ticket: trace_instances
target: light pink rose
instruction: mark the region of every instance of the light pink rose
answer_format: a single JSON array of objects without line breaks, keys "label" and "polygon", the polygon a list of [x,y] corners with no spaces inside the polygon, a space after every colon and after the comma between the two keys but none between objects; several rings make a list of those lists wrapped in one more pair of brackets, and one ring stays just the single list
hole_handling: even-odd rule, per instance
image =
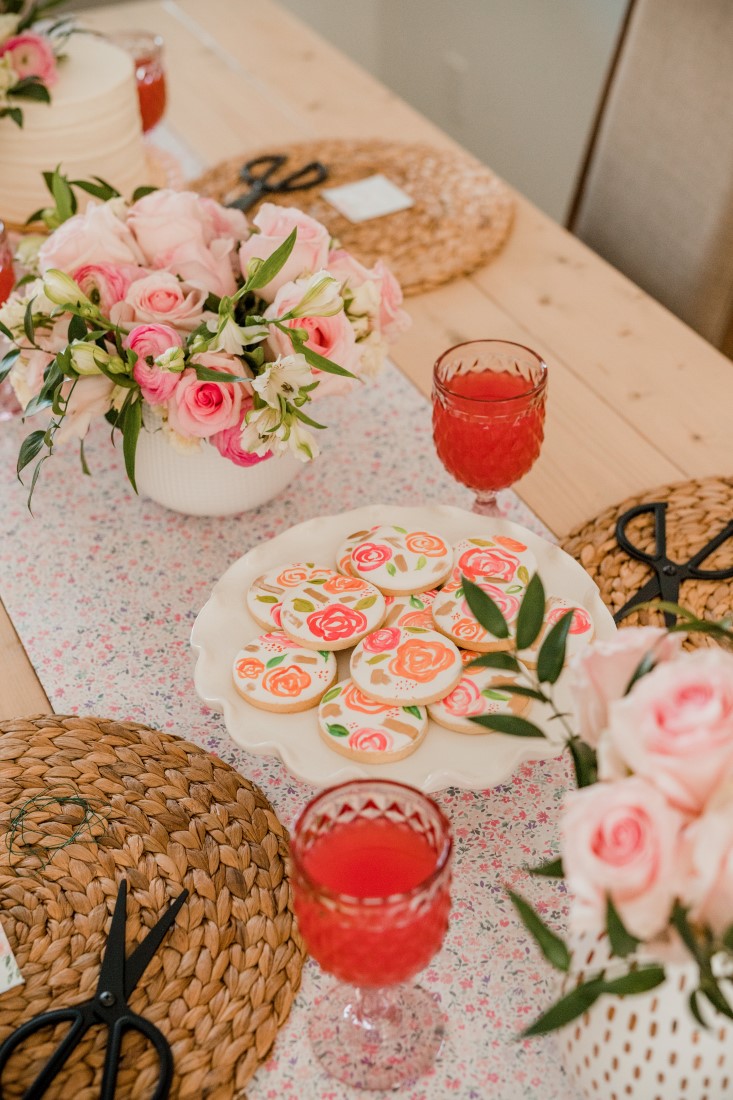
[{"label": "light pink rose", "polygon": [[[252,398],[245,397],[242,401],[241,410],[242,415],[238,423],[211,436],[209,442],[215,446],[221,455],[239,466],[252,466],[273,456],[271,450],[261,456],[253,454],[242,449],[241,442],[241,432],[245,414],[253,407]],[[272,611],[273,620],[279,625],[279,614],[280,610],[279,606]]]},{"label": "light pink rose", "polygon": [[[286,328],[302,329],[307,333],[306,343],[309,348],[357,375],[360,364],[360,353],[352,326],[343,310],[338,313],[329,317],[301,317],[284,322]],[[293,282],[281,286],[272,305],[264,312],[267,320],[279,318],[297,305],[303,297],[303,287]],[[313,377],[319,381],[319,387],[311,393],[313,399],[349,392],[355,383],[352,379],[313,369]],[[293,355],[293,348],[290,336],[278,329],[271,326],[267,344],[274,357]]]},{"label": "light pink rose", "polygon": [[103,415],[110,409],[114,383],[103,375],[94,375],[66,383],[62,387],[62,395],[68,398],[65,415],[55,436],[55,443],[61,443],[73,437],[82,439],[86,436],[92,419]]},{"label": "light pink rose", "polygon": [[685,831],[685,853],[687,858],[683,862],[685,878],[682,894],[682,902],[691,907],[690,918],[695,922],[707,925],[716,933],[723,934],[733,923],[733,779],[729,778],[714,793],[701,816],[692,822]]},{"label": "light pink rose", "polygon": [[51,87],[56,83],[58,76],[55,55],[48,39],[29,32],[13,36],[0,45],[0,57],[9,54],[12,68],[20,80],[32,76],[38,77],[45,86]]},{"label": "light pink rose", "polygon": [[[194,370],[187,368],[182,374],[168,405],[169,423],[174,430],[187,437],[208,438],[227,429],[241,424],[241,408],[243,400],[250,396],[241,383],[198,381]],[[217,370],[242,376],[247,370],[239,360],[220,353],[207,352],[196,357],[195,363]]]},{"label": "light pink rose", "polygon": [[143,397],[150,405],[164,404],[176,389],[181,374],[163,369],[154,363],[154,359],[172,347],[182,347],[182,340],[178,333],[169,326],[157,324],[135,326],[123,341],[123,346],[132,350],[138,355],[133,371],[133,376],[140,386]]},{"label": "light pink rose", "polygon": [[483,702],[480,690],[474,680],[468,676],[464,676],[453,691],[443,699],[443,704],[450,713],[459,717],[479,715],[483,709]]},{"label": "light pink rose", "polygon": [[207,233],[208,242],[217,238],[231,238],[242,242],[249,236],[250,228],[248,220],[244,213],[238,209],[225,207],[210,197],[199,196],[198,200],[202,211]]},{"label": "light pink rose", "polygon": [[43,351],[32,350],[22,355],[22,360],[26,367],[25,378],[25,383],[34,397],[39,394],[43,386],[45,370],[53,360],[54,356]]},{"label": "light pink rose", "polygon": [[154,359],[169,349],[175,347],[183,347],[183,342],[179,334],[171,326],[160,324],[144,324],[133,327],[123,341],[123,346],[135,352],[139,359]]},{"label": "light pink rose", "polygon": [[71,273],[73,278],[83,292],[101,311],[105,317],[109,317],[111,308],[124,298],[132,282],[146,275],[146,270],[135,265],[119,265],[108,263],[84,264]]},{"label": "light pink rose", "polygon": [[366,282],[372,282],[376,285],[379,295],[379,328],[386,341],[392,342],[411,327],[411,318],[401,307],[403,295],[400,285],[391,271],[380,258],[372,269],[368,269],[344,249],[336,249],[329,253],[326,265],[327,269],[339,282],[353,293]]},{"label": "light pink rose", "polygon": [[623,696],[636,669],[646,654],[653,653],[656,665],[672,659],[679,653],[684,637],[680,634],[669,634],[662,627],[623,627],[612,639],[595,642],[572,660],[570,667],[570,683],[581,735],[586,742],[595,747],[602,732],[608,724],[608,707],[611,702]]},{"label": "light pink rose", "polygon": [[256,257],[265,261],[285,241],[294,228],[298,230],[294,248],[282,269],[266,287],[259,288],[257,292],[268,303],[273,301],[280,288],[304,274],[316,272],[325,266],[329,248],[330,237],[327,229],[321,223],[295,208],[278,206],[271,203],[264,203],[260,207],[253,221],[259,232],[253,234],[240,246],[239,257],[242,273],[246,276],[248,261]]},{"label": "light pink rose", "polygon": [[132,234],[118,213],[122,208],[117,200],[102,204],[90,202],[84,213],[75,215],[66,221],[53,232],[40,248],[38,262],[42,275],[52,267],[69,274],[88,264],[134,265],[143,264],[144,258]]},{"label": "light pink rose", "polygon": [[131,283],[125,298],[131,317],[118,317],[118,306],[113,311],[113,318],[118,323],[131,321],[167,324],[185,332],[192,331],[200,324],[204,316],[205,291],[182,284],[174,275],[168,272],[155,272]]},{"label": "light pink rose", "polygon": [[681,848],[681,831],[685,818],[668,803],[663,794],[644,779],[633,777],[613,783],[600,783],[568,794],[562,819],[561,852],[567,886],[574,898],[570,918],[578,930],[600,931],[604,928],[608,895],[630,934],[645,940],[659,934],[667,924],[673,902],[679,891],[676,870]]},{"label": "light pink rose", "polygon": [[159,253],[153,262],[156,268],[173,273],[192,286],[199,288],[207,294],[211,292],[219,296],[232,296],[236,290],[233,263],[234,242],[226,239],[216,240],[208,247],[193,239],[182,242],[173,248]]},{"label": "light pink rose", "polygon": [[663,663],[637,682],[628,695],[610,704],[608,728],[599,741],[599,766],[601,778],[614,778],[627,770],[645,777],[666,794],[667,798],[684,811],[699,812],[722,776],[733,767],[733,654],[717,649],[704,649]]},{"label": "light pink rose", "polygon": [[63,350],[68,344],[69,314],[62,314],[50,327],[38,325],[35,331],[36,342],[43,351],[54,355]]}]

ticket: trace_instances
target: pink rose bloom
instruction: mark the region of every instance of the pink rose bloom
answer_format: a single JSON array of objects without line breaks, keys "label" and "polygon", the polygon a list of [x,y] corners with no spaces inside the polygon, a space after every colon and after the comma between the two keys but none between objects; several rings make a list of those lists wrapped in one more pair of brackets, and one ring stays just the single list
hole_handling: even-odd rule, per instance
[{"label": "pink rose bloom", "polygon": [[397,628],[382,628],[371,633],[362,641],[362,648],[367,651],[373,653],[379,653],[392,649],[398,645],[401,637],[401,631]]},{"label": "pink rose bloom", "polygon": [[262,203],[253,221],[259,232],[253,234],[240,246],[239,257],[242,273],[246,276],[248,262],[254,258],[265,260],[286,240],[294,228],[298,230],[294,248],[282,269],[266,287],[259,288],[257,293],[268,303],[272,302],[280,288],[304,274],[314,273],[325,267],[329,249],[330,237],[328,230],[321,223],[295,208],[284,207],[269,203]]},{"label": "pink rose bloom", "polygon": [[[343,310],[331,317],[301,317],[284,322],[285,327],[304,330],[307,334],[306,343],[309,348],[355,374],[359,371],[361,355],[352,326]],[[304,295],[303,287],[291,282],[281,287],[273,303],[265,312],[265,318],[271,320],[282,316],[298,304]],[[352,379],[313,369],[313,377],[319,381],[319,387],[311,393],[313,399],[350,392],[354,384]],[[267,344],[274,357],[292,355],[294,351],[290,337],[278,329],[271,326]]]},{"label": "pink rose bloom", "polygon": [[670,801],[684,811],[699,812],[723,775],[733,767],[733,654],[717,649],[705,649],[662,663],[636,683],[628,695],[609,704],[609,727],[599,741],[599,766],[601,778],[616,778],[627,770],[645,777],[662,791]]},{"label": "pink rose bloom", "polygon": [[190,241],[208,247],[217,239],[227,239],[232,242],[246,237],[249,229],[247,219],[240,211],[224,208],[210,198],[204,198],[194,192],[160,189],[145,196],[132,205],[128,214],[128,224],[145,256],[147,262],[152,266],[158,266],[158,257]]},{"label": "pink rose bloom", "polygon": [[143,256],[133,236],[125,223],[116,213],[124,206],[118,199],[102,204],[90,202],[84,213],[75,215],[58,227],[41,246],[39,253],[39,270],[43,274],[53,267],[69,274],[86,265],[94,264],[107,265],[138,265],[144,262]]},{"label": "pink rose bloom", "polygon": [[153,264],[157,268],[171,272],[192,286],[199,288],[207,294],[211,292],[219,296],[232,296],[236,290],[236,283],[233,266],[233,256],[234,242],[226,239],[215,240],[208,247],[194,239],[182,242],[169,250],[158,253]]},{"label": "pink rose bloom", "polygon": [[477,581],[484,577],[507,582],[513,580],[520,565],[519,558],[505,550],[493,548],[476,547],[463,553],[458,562],[457,566],[458,574],[467,576],[470,580]]},{"label": "pink rose bloom", "polygon": [[35,334],[36,342],[43,351],[54,355],[63,350],[68,344],[69,314],[63,314],[49,327],[37,325]]},{"label": "pink rose bloom", "polygon": [[84,264],[71,273],[72,277],[83,292],[94,304],[98,306],[105,317],[109,317],[112,306],[124,298],[133,280],[146,276],[145,269],[131,265],[117,265],[108,263]]},{"label": "pink rose bloom", "polygon": [[[203,290],[187,286],[179,281],[173,274],[166,272],[155,272],[131,283],[125,298],[125,305],[129,307],[130,317],[112,317],[118,323],[132,321],[155,323],[164,323],[184,332],[193,331],[201,322],[204,316],[204,303],[207,295]],[[122,314],[117,308],[112,312]]]},{"label": "pink rose bloom", "polygon": [[733,923],[733,781],[729,777],[711,798],[701,817],[692,822],[685,832],[685,878],[682,894],[683,903],[691,906],[690,920],[707,925],[717,934],[723,934]]},{"label": "pink rose bloom", "polygon": [[[237,465],[246,467],[255,465],[271,457],[271,450],[261,456],[253,454],[242,449],[241,442],[241,433],[245,415],[253,406],[252,399],[245,397],[242,401],[241,409],[242,415],[238,423],[211,436],[208,441],[214,445],[222,456]],[[273,620],[276,625],[280,625],[280,604],[271,610]]]},{"label": "pink rose bloom", "polygon": [[0,45],[0,57],[9,54],[12,68],[20,80],[32,76],[38,77],[44,85],[51,88],[58,78],[55,55],[48,39],[30,32],[26,32],[11,37]]},{"label": "pink rose bloom", "polygon": [[74,382],[63,383],[62,394],[68,397],[65,416],[55,436],[55,443],[61,443],[73,437],[83,439],[86,435],[93,418],[102,416],[111,408],[112,394],[115,387],[113,382],[103,375],[96,375],[78,379]]},{"label": "pink rose bloom", "polygon": [[390,560],[393,555],[393,551],[390,546],[383,544],[365,542],[358,545],[352,552],[352,559],[359,567],[360,571],[370,571],[379,567],[386,562]]},{"label": "pink rose bloom", "polygon": [[676,870],[680,854],[683,816],[669,804],[663,794],[644,779],[633,777],[613,783],[602,783],[568,793],[562,820],[561,852],[568,889],[574,897],[570,918],[578,930],[601,931],[605,926],[607,896],[611,899],[627,929],[634,936],[646,940],[662,932],[668,921],[673,902],[679,891]]},{"label": "pink rose bloom", "polygon": [[[241,402],[249,396],[241,384],[198,380],[194,371],[188,367],[182,374],[168,404],[169,425],[176,431],[186,437],[208,438],[229,428],[240,425],[242,417]],[[239,360],[221,353],[207,352],[196,357],[195,362],[203,366],[241,376],[247,370]]]},{"label": "pink rose bloom", "polygon": [[154,359],[172,347],[182,347],[183,343],[178,333],[169,326],[156,324],[135,326],[130,332],[123,342],[123,346],[132,350],[138,355],[133,371],[133,376],[140,386],[143,398],[152,405],[165,403],[175,390],[181,375],[164,369],[154,363]]},{"label": "pink rose bloom", "polygon": [[24,363],[26,368],[25,375],[25,383],[34,397],[39,394],[43,385],[45,370],[53,360],[54,355],[38,350],[31,350],[23,355],[20,361]]},{"label": "pink rose bloom", "polygon": [[450,713],[459,717],[479,715],[483,709],[483,702],[481,693],[475,681],[468,676],[464,676],[453,691],[443,699],[443,704]]},{"label": "pink rose bloom", "polygon": [[581,737],[592,746],[596,748],[601,733],[608,725],[608,709],[611,702],[623,696],[636,669],[646,654],[653,652],[656,665],[672,659],[679,653],[683,640],[682,634],[668,634],[662,627],[623,627],[612,640],[595,642],[572,660],[570,667],[571,686]]},{"label": "pink rose bloom", "polygon": [[368,281],[374,283],[379,296],[379,327],[383,336],[391,342],[411,327],[411,317],[400,307],[403,300],[403,295],[400,285],[391,271],[382,260],[378,260],[373,269],[368,269],[346,250],[337,248],[329,253],[326,265],[328,271],[346,288],[353,294]]},{"label": "pink rose bloom", "polygon": [[231,238],[241,242],[250,235],[250,226],[247,218],[243,212],[235,208],[229,208],[222,205],[210,197],[198,196],[198,200],[202,213],[209,242],[218,238]]}]

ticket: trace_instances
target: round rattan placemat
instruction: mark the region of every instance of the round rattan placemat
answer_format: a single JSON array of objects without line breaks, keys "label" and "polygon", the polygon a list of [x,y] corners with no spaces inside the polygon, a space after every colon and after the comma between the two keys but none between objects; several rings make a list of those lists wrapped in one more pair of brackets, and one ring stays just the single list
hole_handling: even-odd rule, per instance
[{"label": "round rattan placemat", "polygon": [[[244,1087],[270,1050],[299,984],[305,950],[293,920],[290,886],[285,867],[287,833],[262,793],[226,764],[193,745],[139,725],[92,718],[46,716],[0,722],[0,917],[26,983],[0,997],[0,1041],[36,1013],[82,1001],[93,995],[120,879],[128,881],[127,930],[128,954],[185,884],[191,895],[130,999],[131,1008],[156,1024],[172,1046],[175,1068],[171,1097],[219,1100],[243,1096]],[[9,850],[9,817],[33,795],[75,793],[87,799],[96,816],[68,846],[57,849],[47,862],[16,840]],[[96,1100],[99,1094],[107,1033],[101,1026],[87,1033],[47,1095],[62,1100]],[[125,1042],[116,1095],[120,1099],[152,1096],[158,1073],[157,1056],[151,1044],[136,1033]],[[3,1097],[19,1097],[58,1043],[60,1033],[48,1031],[14,1053],[3,1074]],[[29,813],[26,844],[71,838],[78,823],[76,808],[64,804]]]},{"label": "round rattan placemat", "polygon": [[[190,185],[195,189],[226,204],[248,188],[238,180],[243,163],[264,154],[285,153],[293,170],[318,159],[329,169],[329,177],[322,186],[286,194],[268,196],[268,201],[297,207],[321,221],[338,240],[368,267],[382,257],[398,278],[406,295],[421,293],[470,272],[489,261],[502,247],[512,226],[515,202],[507,186],[495,175],[466,154],[422,144],[408,144],[377,139],[361,141],[331,139],[310,141],[248,151],[214,166]],[[410,195],[414,202],[412,208],[355,224],[339,213],[321,196],[322,189],[354,182],[380,172]]]},{"label": "round rattan placemat", "polygon": [[[673,561],[686,562],[733,519],[733,478],[708,477],[664,486],[630,498],[606,510],[592,520],[575,528],[563,541],[563,548],[580,562],[599,587],[602,598],[614,615],[653,574],[651,567],[627,555],[616,542],[615,527],[618,517],[635,505],[655,501],[667,501],[667,554]],[[686,580],[681,585],[679,603],[702,618],[717,619],[733,610],[733,581],[712,581]],[[632,544],[649,553],[654,549],[653,518],[648,514],[634,518],[626,529]],[[702,566],[707,569],[733,567],[733,542],[729,541],[718,549]],[[663,624],[662,613],[645,610],[632,612],[622,620],[622,625]],[[715,645],[704,635],[696,634],[688,638],[688,645]]]}]

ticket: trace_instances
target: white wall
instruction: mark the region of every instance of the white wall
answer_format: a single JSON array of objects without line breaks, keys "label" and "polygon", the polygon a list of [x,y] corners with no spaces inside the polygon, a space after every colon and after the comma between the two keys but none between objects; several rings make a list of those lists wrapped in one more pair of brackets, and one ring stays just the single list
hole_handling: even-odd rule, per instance
[{"label": "white wall", "polygon": [[371,71],[557,219],[563,220],[628,0],[283,0],[285,6]]}]

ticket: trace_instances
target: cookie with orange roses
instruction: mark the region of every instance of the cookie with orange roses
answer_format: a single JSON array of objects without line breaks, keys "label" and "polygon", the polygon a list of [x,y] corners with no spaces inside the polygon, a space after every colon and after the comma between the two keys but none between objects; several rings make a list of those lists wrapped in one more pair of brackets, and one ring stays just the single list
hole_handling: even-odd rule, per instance
[{"label": "cookie with orange roses", "polygon": [[370,532],[365,539],[355,544],[351,551],[349,568],[353,575],[369,581],[385,594],[394,596],[416,594],[436,588],[449,576],[453,563],[453,551],[440,536],[428,531],[409,531],[405,528],[393,525],[383,525]]},{"label": "cookie with orange roses", "polygon": [[436,701],[452,691],[460,679],[462,671],[460,651],[450,641],[435,631],[413,630],[394,627],[385,627],[367,636],[354,650],[350,665],[352,680],[367,696],[381,702],[423,706]]},{"label": "cookie with orange roses", "polygon": [[347,757],[360,763],[385,763],[400,760],[415,751],[425,737],[428,725],[427,712],[422,706],[378,702],[365,695],[350,678],[331,687],[322,698],[318,711],[319,728],[322,738],[329,747]]},{"label": "cookie with orange roses", "polygon": [[283,631],[298,644],[311,649],[336,651],[352,647],[368,634],[381,625],[386,613],[385,598],[378,589],[366,581],[335,572],[321,583],[307,582],[285,592],[283,596],[280,618]]},{"label": "cookie with orange roses", "polygon": [[462,734],[475,735],[488,732],[485,728],[470,719],[495,714],[521,716],[528,711],[531,705],[531,699],[502,690],[503,684],[519,682],[519,675],[488,668],[466,667],[477,656],[473,651],[463,651],[462,656],[464,668],[461,678],[451,693],[428,707],[429,717],[445,728]]},{"label": "cookie with orange roses", "polygon": [[282,565],[270,570],[256,578],[252,583],[246,595],[246,604],[249,612],[255,622],[267,629],[281,629],[280,615],[282,604],[282,598],[285,592],[307,582],[317,584],[321,584],[334,575],[334,570],[318,566],[311,562]]},{"label": "cookie with orange roses", "polygon": [[232,673],[235,688],[247,702],[260,709],[282,713],[293,713],[310,709],[316,705],[337,677],[336,657],[329,651],[314,652],[293,642],[283,632],[273,631],[261,635],[238,652],[234,660]]}]

